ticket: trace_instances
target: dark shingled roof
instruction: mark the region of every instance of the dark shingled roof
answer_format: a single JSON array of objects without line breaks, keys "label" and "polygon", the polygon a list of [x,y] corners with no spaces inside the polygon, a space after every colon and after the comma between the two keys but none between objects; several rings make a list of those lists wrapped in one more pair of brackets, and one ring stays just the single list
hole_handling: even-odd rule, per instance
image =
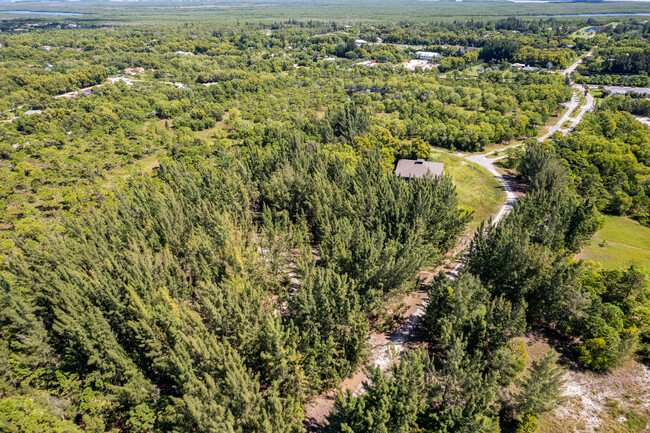
[{"label": "dark shingled roof", "polygon": [[414,160],[403,159],[398,161],[397,166],[395,171],[396,175],[405,178],[423,178],[428,173],[433,177],[438,177],[443,175],[444,163],[432,162],[428,162],[422,159]]}]

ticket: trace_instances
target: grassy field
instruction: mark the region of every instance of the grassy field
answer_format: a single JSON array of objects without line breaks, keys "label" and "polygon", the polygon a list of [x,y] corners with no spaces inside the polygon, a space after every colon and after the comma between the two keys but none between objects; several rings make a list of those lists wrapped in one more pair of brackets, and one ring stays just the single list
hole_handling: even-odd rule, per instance
[{"label": "grassy field", "polygon": [[577,31],[572,34],[571,36],[575,37],[588,38],[595,36],[595,33],[589,33],[586,31],[590,29],[595,26],[590,25],[577,30]]},{"label": "grassy field", "polygon": [[475,164],[469,163],[458,157],[451,155],[440,153],[433,153],[430,160],[444,163],[446,172],[453,177],[458,192],[460,202],[463,207],[474,209],[474,217],[468,228],[473,231],[482,221],[497,213],[498,209],[505,201],[505,193],[501,185],[493,175],[483,168]]},{"label": "grassy field", "polygon": [[596,89],[589,89],[589,93],[595,98],[603,98],[603,94],[602,90]]},{"label": "grassy field", "polygon": [[625,217],[605,216],[605,226],[597,232],[588,245],[581,252],[578,257],[583,259],[596,261],[608,268],[624,269],[633,264],[637,266],[646,273],[650,273],[650,228],[643,226],[637,222]]}]

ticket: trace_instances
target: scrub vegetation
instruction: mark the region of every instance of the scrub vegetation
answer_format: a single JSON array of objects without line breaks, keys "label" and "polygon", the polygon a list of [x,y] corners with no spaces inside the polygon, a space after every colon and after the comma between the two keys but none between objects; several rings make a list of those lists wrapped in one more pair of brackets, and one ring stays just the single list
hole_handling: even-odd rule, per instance
[{"label": "scrub vegetation", "polygon": [[[580,76],[631,73],[641,77],[646,59],[639,41],[650,36],[650,27],[637,17],[594,19],[503,16],[513,4],[345,3],[253,3],[231,5],[182,3],[95,4],[79,2],[59,6],[89,15],[44,17],[13,15],[0,26],[0,430],[15,432],[180,432],[283,433],[315,428],[345,433],[470,432],[483,433],[552,431],[583,378],[634,371],[640,382],[650,355],[650,292],[648,288],[650,131],[634,118],[647,108],[641,95],[607,97],[569,133],[557,132],[541,143],[536,139],[559,118],[576,87],[564,69],[589,52]],[[497,224],[491,219],[505,203],[507,182],[461,157],[524,142],[498,154],[519,186],[515,207]],[[642,400],[622,402],[613,398],[601,422],[632,431],[646,428],[648,414]],[[643,11],[643,5],[516,5],[528,13]],[[443,161],[446,173],[403,179],[394,173],[398,159]],[[377,367],[372,338],[389,338],[392,325],[409,331],[400,337],[402,354]],[[305,409],[329,391],[334,400],[325,425],[308,425]],[[423,56],[418,51],[435,52],[424,68],[406,69],[402,63]],[[362,371],[367,379],[353,392],[335,388]],[[531,335],[553,335],[553,345],[533,345]],[[440,269],[460,255],[462,260],[451,277]],[[583,37],[584,28],[595,28],[593,37]]]}]

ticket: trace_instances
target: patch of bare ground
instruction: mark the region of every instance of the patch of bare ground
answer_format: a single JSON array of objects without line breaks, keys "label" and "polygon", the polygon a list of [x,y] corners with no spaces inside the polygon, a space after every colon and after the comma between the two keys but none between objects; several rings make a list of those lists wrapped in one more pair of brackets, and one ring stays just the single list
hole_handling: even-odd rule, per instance
[{"label": "patch of bare ground", "polygon": [[568,349],[568,342],[549,330],[538,330],[528,333],[525,337],[527,351],[531,362],[540,359],[551,347],[561,354],[560,360],[567,368],[562,389],[563,402],[558,408],[540,418],[540,433],[578,433],[645,432],[650,431],[648,424],[650,417],[650,368],[633,359],[628,359],[619,366],[606,373],[596,373],[579,368]]},{"label": "patch of bare ground", "polygon": [[[407,295],[394,312],[399,312],[400,318],[395,322],[396,326],[391,330],[383,333],[371,332],[369,337],[370,355],[367,365],[371,365],[386,370],[399,356],[405,352],[416,336],[422,335],[415,331],[419,326],[425,311],[427,293],[423,290],[418,290]],[[316,397],[305,409],[305,429],[311,432],[323,430],[327,423],[328,416],[334,406],[334,397],[338,389],[352,391],[355,396],[364,393],[363,384],[367,379],[365,365],[342,382],[337,389],[332,389]]]},{"label": "patch of bare ground", "polygon": [[[327,424],[327,419],[334,406],[335,400],[335,396],[339,389],[334,388],[320,395],[311,403],[306,406],[305,411],[305,427],[307,432],[316,432],[324,429]],[[360,369],[352,376],[344,380],[339,387],[342,390],[352,390],[354,395],[359,395],[362,391],[363,387],[363,383],[367,378],[364,369]]]}]

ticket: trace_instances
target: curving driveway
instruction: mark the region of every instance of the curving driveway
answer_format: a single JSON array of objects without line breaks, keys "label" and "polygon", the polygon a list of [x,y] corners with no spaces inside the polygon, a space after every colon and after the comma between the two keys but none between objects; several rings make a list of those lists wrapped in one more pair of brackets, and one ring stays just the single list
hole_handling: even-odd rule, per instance
[{"label": "curving driveway", "polygon": [[[394,331],[380,334],[375,334],[370,337],[370,343],[372,355],[372,365],[385,370],[403,353],[408,350],[408,343],[412,337],[413,331],[417,328],[425,313],[427,302],[426,297],[412,294],[405,300],[409,306],[404,323]],[[498,179],[505,191],[506,200],[493,219],[493,224],[498,224],[511,210],[517,198],[514,188],[510,183],[496,168],[494,162],[508,157],[505,155],[488,159],[488,155],[523,145],[522,142],[500,149],[476,155],[468,155],[461,153],[451,153],[483,167]],[[565,135],[578,125],[586,112],[594,109],[595,103],[594,99],[587,93],[586,102],[581,108],[581,112],[573,118],[569,116],[579,106],[580,98],[575,92],[571,99],[566,106],[568,110],[538,141],[542,142],[556,132],[560,132]],[[332,390],[319,396],[305,408],[305,418],[310,430],[318,430],[327,424],[327,418],[334,405],[334,396],[337,390]],[[355,396],[364,393],[363,383],[368,380],[363,368],[350,377],[343,381],[340,385],[341,390],[350,389]],[[453,279],[462,271],[465,262],[462,258],[448,275]],[[568,77],[582,61],[583,57],[560,73]],[[572,82],[571,86],[579,92],[585,92],[585,88]],[[565,121],[571,122],[571,126],[564,129],[560,128]],[[593,54],[589,52],[585,57]]]},{"label": "curving driveway", "polygon": [[[575,89],[570,101],[565,106],[567,110],[565,114],[553,125],[548,130],[545,134],[538,138],[538,142],[543,142],[557,131],[565,135],[572,131],[582,120],[585,114],[595,109],[595,101],[592,95],[587,92],[585,86],[579,85],[571,81],[571,86]],[[496,161],[506,158],[507,155],[491,158],[487,156],[498,152],[502,152],[507,149],[522,146],[523,142],[481,154],[468,156],[462,154],[454,154],[483,167],[493,174],[503,186],[506,196],[506,201],[492,220],[495,225],[504,218],[511,210],[517,198],[513,187],[504,176],[499,173],[495,166]],[[592,55],[592,50],[583,57],[579,59],[565,70],[560,73],[567,77],[581,64],[584,58]],[[580,112],[574,117],[570,117],[575,109],[579,106],[580,98],[576,92],[583,93],[586,100],[585,104],[581,106]],[[566,121],[572,124],[567,128],[561,128]]]}]

